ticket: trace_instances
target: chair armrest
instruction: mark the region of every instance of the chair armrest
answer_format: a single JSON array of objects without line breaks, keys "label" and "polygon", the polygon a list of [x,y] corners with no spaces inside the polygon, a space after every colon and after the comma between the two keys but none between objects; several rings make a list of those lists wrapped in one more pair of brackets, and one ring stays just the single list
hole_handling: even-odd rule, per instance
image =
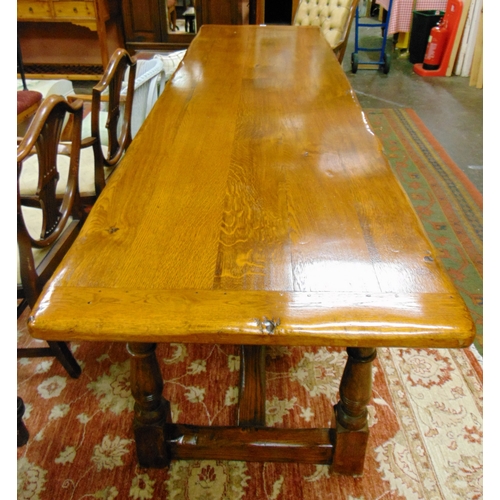
[{"label": "chair armrest", "polygon": [[[68,95],[67,98],[69,102],[73,102],[77,100],[78,99],[80,99],[87,102],[92,102],[92,95],[80,94],[75,94],[71,95]],[[101,94],[100,99],[101,102],[109,102],[109,95],[107,94]],[[126,100],[126,95],[120,95],[120,102],[125,102]]]},{"label": "chair armrest", "polygon": [[[66,156],[70,156],[71,152],[71,148],[72,144],[69,142],[63,141],[65,142],[60,142],[58,146],[58,154],[64,155]],[[83,149],[91,146],[96,142],[96,138],[92,137],[88,137],[81,140],[81,149]]]},{"label": "chair armrest", "polygon": [[68,102],[72,103],[79,99],[80,99],[87,102],[91,102],[92,100],[92,95],[84,94],[71,94],[67,96],[67,98]]},{"label": "chair armrest", "polygon": [[95,144],[93,143],[96,143],[96,138],[94,137],[87,137],[81,140],[81,148],[86,148],[91,146]]}]

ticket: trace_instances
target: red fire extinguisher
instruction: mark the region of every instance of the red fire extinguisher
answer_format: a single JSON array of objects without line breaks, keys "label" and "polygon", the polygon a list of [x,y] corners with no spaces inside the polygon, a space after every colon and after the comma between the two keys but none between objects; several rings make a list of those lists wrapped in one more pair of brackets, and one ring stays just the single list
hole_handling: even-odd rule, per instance
[{"label": "red fire extinguisher", "polygon": [[436,26],[431,29],[428,43],[423,63],[423,68],[429,70],[435,70],[439,68],[446,46],[449,33],[447,20],[444,17]]}]

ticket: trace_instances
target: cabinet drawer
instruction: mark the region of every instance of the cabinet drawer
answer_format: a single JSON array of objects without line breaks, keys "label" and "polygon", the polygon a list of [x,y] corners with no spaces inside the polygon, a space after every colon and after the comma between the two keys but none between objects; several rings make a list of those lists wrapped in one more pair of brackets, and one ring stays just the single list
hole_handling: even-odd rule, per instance
[{"label": "cabinet drawer", "polygon": [[53,16],[51,14],[50,3],[41,1],[23,2],[17,1],[17,19],[37,19],[50,18]]},{"label": "cabinet drawer", "polygon": [[56,18],[73,18],[71,19],[80,18],[91,19],[96,17],[95,7],[93,1],[54,1],[53,4]]}]

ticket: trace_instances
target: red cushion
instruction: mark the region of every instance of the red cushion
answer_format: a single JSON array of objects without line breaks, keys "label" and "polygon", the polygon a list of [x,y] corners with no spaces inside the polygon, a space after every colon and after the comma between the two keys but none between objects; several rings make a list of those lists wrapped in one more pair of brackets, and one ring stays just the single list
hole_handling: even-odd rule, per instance
[{"label": "red cushion", "polygon": [[42,100],[43,96],[40,92],[36,91],[26,91],[17,91],[17,113],[18,115],[29,108]]}]

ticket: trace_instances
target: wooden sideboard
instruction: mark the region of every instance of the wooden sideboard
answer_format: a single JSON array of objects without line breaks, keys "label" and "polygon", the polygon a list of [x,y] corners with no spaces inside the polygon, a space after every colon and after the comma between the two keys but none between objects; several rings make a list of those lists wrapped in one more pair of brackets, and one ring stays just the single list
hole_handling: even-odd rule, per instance
[{"label": "wooden sideboard", "polygon": [[114,50],[119,47],[124,47],[125,43],[120,0],[17,0],[18,36],[20,40],[23,61],[29,72],[31,67],[40,67],[42,73],[45,66],[65,67],[69,73],[89,72],[90,67],[97,67],[97,72],[102,73],[102,68],[106,66]]}]

